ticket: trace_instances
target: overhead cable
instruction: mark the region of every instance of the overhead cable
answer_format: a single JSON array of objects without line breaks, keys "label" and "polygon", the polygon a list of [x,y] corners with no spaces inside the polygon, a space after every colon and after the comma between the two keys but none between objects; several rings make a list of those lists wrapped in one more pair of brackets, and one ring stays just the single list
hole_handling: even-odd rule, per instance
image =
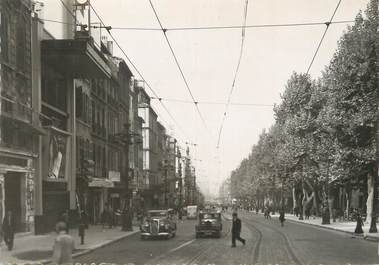
[{"label": "overhead cable", "polygon": [[[257,28],[266,28],[285,27],[289,27],[310,26],[314,26],[325,25],[331,22],[305,22],[303,23],[293,23],[271,24],[265,24],[245,25],[241,25],[219,26],[209,26],[187,27],[174,27],[164,29],[167,31],[186,31],[207,30],[222,30],[235,29],[239,29],[246,28],[244,29]],[[114,27],[113,25],[112,29],[116,30],[120,30],[143,31],[160,31],[163,30],[159,28],[143,27]],[[353,23],[355,20],[344,20],[342,21],[336,21],[330,24],[340,24]]]},{"label": "overhead cable", "polygon": [[[210,26],[188,27],[180,27],[166,28],[166,31],[186,31],[207,30],[219,30],[236,29],[240,29],[244,28],[248,29],[253,28],[266,28],[285,27],[289,27],[312,26],[317,26],[329,24],[341,24],[354,23],[356,20],[341,20],[343,21],[323,22],[316,22],[294,23],[272,24],[260,24],[250,25],[242,26],[244,25],[221,26]],[[161,28],[139,27],[124,27],[106,26],[113,30],[119,30],[142,31],[161,31]],[[61,24],[72,25],[74,26],[75,24],[67,22],[51,19],[41,18],[39,19],[43,21]],[[90,28],[98,29],[101,26],[91,25]],[[77,24],[78,27],[80,24]]]},{"label": "overhead cable", "polygon": [[[276,106],[273,104],[266,104],[250,103],[246,103],[230,102],[229,105],[240,106],[254,106],[271,107]],[[151,99],[155,100],[173,102],[184,103],[189,104],[193,104],[193,102],[191,101],[179,99],[160,98],[155,97],[151,97]],[[207,101],[198,101],[197,103],[200,105],[227,105],[227,103],[225,102]]]},{"label": "overhead cable", "polygon": [[203,123],[203,124],[207,130],[207,126],[204,118],[198,106],[198,102],[196,101],[190,88],[186,78],[177,58],[177,57],[169,40],[166,33],[167,29],[164,28],[162,24],[155,8],[151,0],[149,0],[149,2],[157,20],[163,33],[165,39],[168,45],[176,64],[179,71],[188,91],[192,99],[199,116]]},{"label": "overhead cable", "polygon": [[[133,62],[129,57],[110,31],[110,27],[107,27],[98,13],[92,5],[93,4],[89,3],[90,8],[91,8],[100,21],[101,23],[107,31],[109,35],[128,61],[130,63],[142,80],[147,86],[150,90],[155,96],[159,97],[157,93],[155,91],[149,84],[146,80]],[[168,114],[170,117],[178,127],[178,129],[182,131],[184,138],[188,138],[180,125],[176,120],[163,102],[160,102],[160,103],[164,109]],[[64,0],[60,0],[60,1],[69,14],[75,19],[75,24],[73,25],[76,25],[76,17],[73,13],[63,1]]]},{"label": "overhead cable", "polygon": [[[101,23],[106,28],[109,35],[120,50],[138,74],[150,90],[154,95],[154,96],[159,97],[157,93],[150,85],[146,80],[133,62],[112,34],[109,29],[103,21],[100,16],[94,8],[90,3],[90,7],[94,12],[97,17],[98,17]],[[185,132],[177,121],[164,103],[160,101],[160,103],[164,109],[168,114],[170,117],[182,132],[185,138],[188,138]]]},{"label": "overhead cable", "polygon": [[245,39],[245,29],[247,18],[248,7],[249,1],[245,0],[244,12],[243,17],[243,25],[241,35],[241,40],[240,51],[237,66],[235,71],[233,80],[232,85],[230,91],[228,95],[227,104],[225,107],[225,109],[222,120],[218,135],[217,145],[217,149],[219,146],[223,129],[225,121],[229,107],[232,95],[235,87],[235,83],[239,72],[240,65],[242,58],[244,45]]},{"label": "overhead cable", "polygon": [[311,68],[318,53],[324,39],[329,28],[329,26],[334,22],[332,22],[335,15],[342,1],[343,0],[339,0],[337,5],[329,21],[330,22],[325,23],[326,27],[320,40],[318,44],[317,48],[307,69],[306,74],[309,74],[309,72]]}]

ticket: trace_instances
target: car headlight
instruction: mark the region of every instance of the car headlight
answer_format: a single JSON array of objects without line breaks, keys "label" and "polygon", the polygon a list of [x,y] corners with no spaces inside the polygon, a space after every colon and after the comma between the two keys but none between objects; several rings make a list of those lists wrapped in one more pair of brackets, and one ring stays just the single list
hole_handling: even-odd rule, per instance
[{"label": "car headlight", "polygon": [[169,229],[169,224],[165,224],[165,229]]}]

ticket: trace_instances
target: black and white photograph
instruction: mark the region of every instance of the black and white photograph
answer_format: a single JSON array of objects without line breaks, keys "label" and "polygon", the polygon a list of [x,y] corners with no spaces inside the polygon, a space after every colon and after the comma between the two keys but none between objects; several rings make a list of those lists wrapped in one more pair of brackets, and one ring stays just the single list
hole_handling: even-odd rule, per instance
[{"label": "black and white photograph", "polygon": [[258,265],[320,265],[379,264],[379,0],[0,0],[0,265]]}]

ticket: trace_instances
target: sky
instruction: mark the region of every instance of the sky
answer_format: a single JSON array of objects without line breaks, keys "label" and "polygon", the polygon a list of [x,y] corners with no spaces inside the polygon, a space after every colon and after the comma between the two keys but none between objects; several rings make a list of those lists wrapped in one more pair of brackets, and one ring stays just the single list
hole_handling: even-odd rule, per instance
[{"label": "sky", "polygon": [[[154,108],[170,134],[177,138],[184,149],[188,142],[197,174],[197,180],[205,195],[217,195],[218,187],[250,152],[253,145],[257,143],[260,133],[275,123],[273,105],[279,103],[287,81],[293,72],[306,72],[326,26],[322,25],[313,26],[247,28],[240,67],[231,99],[231,103],[251,103],[265,106],[255,106],[231,105],[228,110],[220,140],[219,148],[217,148],[218,136],[226,105],[218,104],[204,104],[200,102],[227,102],[238,62],[241,43],[241,29],[193,30],[168,30],[166,34],[176,55],[195,100],[199,102],[198,106],[204,122],[197,111],[195,104],[162,100],[175,120],[175,122],[157,100],[152,100]],[[92,4],[105,24],[114,27],[111,31],[117,41],[142,74],[144,78],[161,98],[188,101],[192,100],[161,30],[128,30],[116,28],[159,28],[158,22],[148,0],[90,0]],[[164,28],[212,26],[228,26],[243,25],[245,0],[151,0]],[[321,22],[328,22],[340,0],[248,0],[246,25]],[[349,24],[331,24],[310,71],[312,77],[317,78],[333,56],[338,44],[339,39]],[[359,11],[365,9],[369,0],[342,0],[333,21],[342,21],[353,20]],[[59,0],[45,0],[44,19],[62,20],[62,6]],[[46,22],[46,28],[54,31],[59,24]],[[127,59],[114,44],[114,55]],[[92,23],[100,21],[91,13]],[[129,65],[136,78],[140,78],[136,71]],[[152,93],[147,87],[147,91],[152,97]]]}]

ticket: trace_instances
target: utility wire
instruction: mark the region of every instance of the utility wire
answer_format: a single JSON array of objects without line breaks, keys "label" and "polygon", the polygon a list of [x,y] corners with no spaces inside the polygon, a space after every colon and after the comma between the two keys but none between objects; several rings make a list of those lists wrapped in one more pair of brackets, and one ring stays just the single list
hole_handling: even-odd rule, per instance
[{"label": "utility wire", "polygon": [[[257,106],[272,107],[275,105],[271,104],[266,104],[248,103],[242,103],[234,102],[233,104],[231,101],[229,105],[242,106]],[[151,99],[155,100],[166,101],[184,103],[193,104],[193,102],[191,101],[178,99],[174,99],[162,98],[151,97]],[[226,105],[228,104],[224,102],[206,101],[198,101],[198,104],[201,105],[201,104],[206,105]]]},{"label": "utility wire", "polygon": [[[203,30],[213,30],[236,29],[240,29],[244,28],[248,29],[253,28],[264,28],[287,27],[310,26],[316,26],[329,24],[341,24],[354,23],[354,20],[342,20],[344,21],[324,22],[316,22],[296,23],[274,24],[262,24],[250,25],[242,26],[244,25],[226,26],[211,26],[189,27],[175,27],[165,29],[168,31],[182,31]],[[159,28],[139,27],[119,27],[107,26],[112,30],[120,30],[143,31],[160,31],[163,30]],[[61,24],[72,25],[74,26],[75,24],[52,19],[47,19],[39,18],[43,21]],[[96,29],[101,28],[98,26],[91,25],[90,28]],[[77,24],[78,27],[82,24]]]},{"label": "utility wire", "polygon": [[[131,59],[129,57],[110,31],[111,28],[106,26],[106,24],[105,24],[100,16],[94,8],[90,2],[89,4],[90,8],[91,8],[100,21],[101,23],[107,31],[109,35],[120,50],[124,55],[128,61],[132,66],[147,86],[152,92],[156,97],[160,97],[158,95],[145,79],[142,74],[138,69]],[[164,103],[160,101],[161,104],[164,109],[168,114],[170,117],[182,132],[185,138],[188,138],[182,128],[173,116]],[[59,0],[68,12],[75,20],[75,25],[76,23],[76,18],[74,14],[72,12],[62,0]]]},{"label": "utility wire", "polygon": [[[309,26],[313,26],[324,25],[331,22],[306,22],[304,23],[294,23],[272,24],[264,24],[246,25],[242,25],[220,26],[210,26],[188,27],[180,27],[166,28],[166,31],[186,31],[207,30],[220,30],[235,29],[239,29],[246,28],[244,29],[255,28],[265,28],[284,27],[288,27]],[[150,31],[160,31],[163,29],[158,28],[142,27],[111,27],[115,30]],[[340,24],[353,23],[355,20],[345,20],[343,21],[336,21],[330,24]]]},{"label": "utility wire", "polygon": [[156,10],[151,0],[149,0],[149,2],[157,20],[159,24],[164,36],[167,43],[169,47],[176,64],[181,74],[182,78],[191,97],[198,113],[206,129],[207,129],[207,126],[204,118],[198,106],[198,102],[196,101],[190,88],[186,78],[182,69],[180,65],[176,55],[170,42],[168,38],[166,33],[167,29],[164,28],[160,20]]},{"label": "utility wire", "polygon": [[237,78],[242,58],[244,45],[245,39],[245,33],[246,25],[249,0],[246,0],[245,3],[244,13],[243,22],[243,26],[241,34],[241,41],[240,50],[237,67],[236,68],[232,84],[228,97],[227,102],[219,131],[217,143],[217,148],[219,148],[220,141],[225,121],[229,107],[232,95],[235,87],[235,83]]},{"label": "utility wire", "polygon": [[334,17],[342,1],[343,0],[339,0],[339,1],[329,21],[325,23],[326,27],[320,40],[318,44],[317,48],[307,69],[306,74],[309,74],[309,72],[319,51],[320,48],[325,37],[330,25],[331,25]]},{"label": "utility wire", "polygon": [[[124,55],[128,61],[132,66],[150,90],[154,95],[155,96],[159,98],[158,94],[157,93],[150,85],[146,80],[133,62],[115,38],[110,31],[110,28],[106,27],[106,25],[103,21],[100,16],[91,4],[89,4],[91,9],[93,10],[95,14],[99,19],[101,23],[106,29],[108,33],[114,42],[120,50]],[[160,103],[164,109],[168,114],[170,117],[182,132],[185,138],[188,138],[185,132],[177,121],[167,107],[161,100]]]}]

